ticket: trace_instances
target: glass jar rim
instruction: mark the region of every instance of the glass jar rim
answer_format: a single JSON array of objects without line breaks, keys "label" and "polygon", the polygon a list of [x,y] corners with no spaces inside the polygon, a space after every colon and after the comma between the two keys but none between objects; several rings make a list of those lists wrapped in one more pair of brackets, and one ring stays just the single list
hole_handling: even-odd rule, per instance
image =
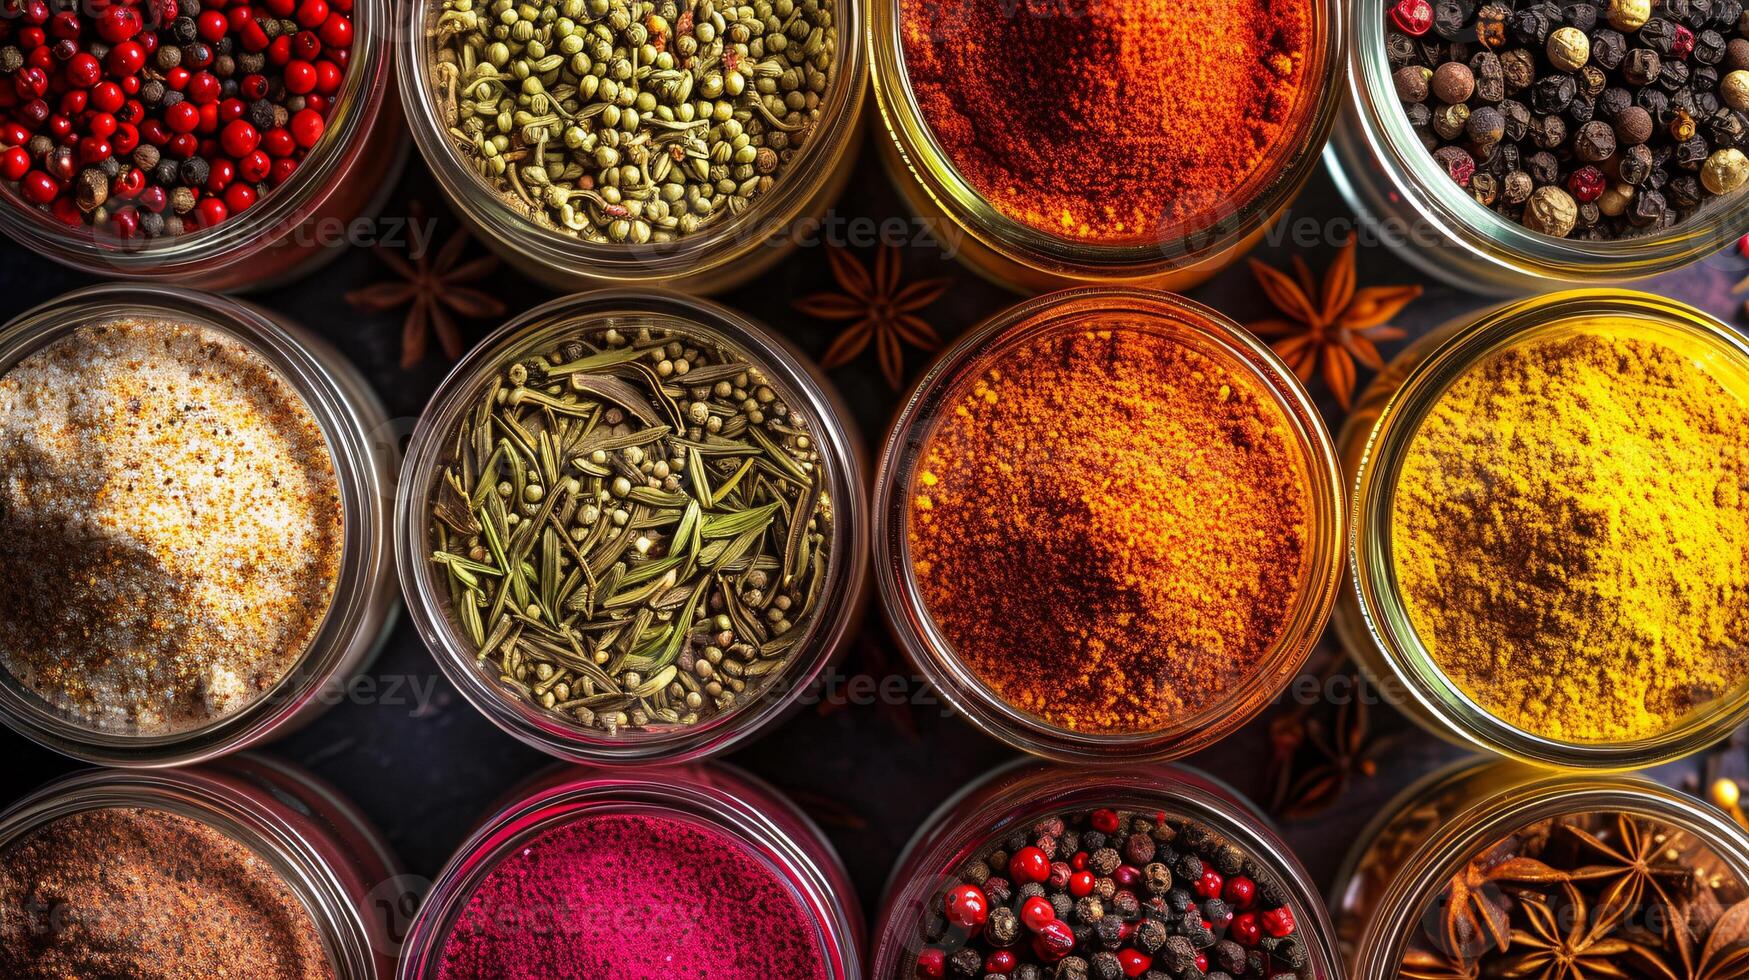
[{"label": "glass jar rim", "polygon": [[1643,278],[1684,266],[1736,240],[1749,225],[1749,189],[1711,200],[1684,221],[1656,233],[1596,242],[1539,234],[1479,203],[1444,172],[1409,124],[1397,97],[1386,50],[1385,3],[1370,1],[1350,4],[1349,100],[1361,138],[1385,172],[1393,190],[1419,215],[1479,260],[1536,278],[1597,283]]},{"label": "glass jar rim", "polygon": [[[777,719],[804,694],[851,627],[865,580],[867,501],[862,479],[860,439],[837,397],[794,346],[753,319],[718,303],[650,286],[579,293],[552,300],[509,321],[466,354],[442,382],[418,422],[406,452],[395,516],[396,558],[411,618],[444,674],[481,713],[511,735],[556,757],[601,765],[688,761],[724,751]],[[741,352],[766,371],[787,396],[791,412],[802,411],[813,426],[834,503],[834,521],[825,592],[790,661],[756,697],[698,724],[597,736],[508,694],[481,670],[444,605],[427,553],[428,507],[447,442],[468,406],[467,397],[507,359],[530,352],[535,343],[590,322],[617,319],[670,321]]]},{"label": "glass jar rim", "polygon": [[0,811],[0,851],[26,834],[74,814],[112,808],[138,808],[172,814],[200,823],[263,858],[296,896],[318,934],[338,980],[374,980],[376,974],[368,929],[347,896],[347,890],[318,848],[287,822],[227,791],[223,784],[199,769],[93,769],[76,772],[50,782]]},{"label": "glass jar rim", "polygon": [[[946,875],[973,858],[975,853],[1010,830],[1028,828],[1040,817],[1078,808],[1144,806],[1207,825],[1240,847],[1248,856],[1275,870],[1286,893],[1319,980],[1338,980],[1343,976],[1334,943],[1335,930],[1309,873],[1255,805],[1219,778],[1184,763],[1130,765],[1073,769],[1037,759],[1019,758],[999,765],[968,783],[932,811],[910,838],[883,891],[883,916],[875,931],[870,980],[899,980],[912,976],[922,916]],[[924,873],[901,879],[920,862]]]},{"label": "glass jar rim", "polygon": [[91,322],[155,318],[216,330],[260,356],[302,401],[321,431],[331,457],[342,508],[342,549],[334,592],[319,628],[295,663],[271,688],[237,711],[196,728],[170,734],[146,736],[100,732],[69,719],[20,689],[4,669],[0,678],[0,722],[40,745],[77,759],[109,766],[144,767],[176,766],[211,759],[265,738],[316,698],[346,654],[348,645],[370,619],[370,582],[387,571],[385,487],[367,447],[373,436],[343,387],[300,341],[265,310],[232,298],[154,283],[126,282],[92,286],[62,295],[23,313],[0,328],[0,378],[49,343]]},{"label": "glass jar rim", "polygon": [[463,842],[437,877],[410,926],[398,970],[400,980],[435,979],[456,921],[479,886],[512,852],[545,833],[596,816],[649,815],[703,825],[746,847],[811,915],[831,980],[861,980],[860,927],[852,915],[856,900],[836,893],[829,872],[779,820],[786,821],[831,861],[838,860],[828,840],[808,816],[769,785],[739,768],[719,763],[704,766],[639,770],[584,770],[504,806]]},{"label": "glass jar rim", "polygon": [[1306,0],[1313,22],[1315,60],[1305,67],[1308,87],[1318,86],[1315,97],[1303,96],[1293,114],[1301,119],[1294,131],[1276,140],[1271,152],[1277,159],[1259,165],[1241,187],[1247,196],[1236,204],[1230,201],[1154,242],[1106,242],[1072,239],[1050,234],[1002,213],[963,176],[925,118],[905,66],[900,0],[872,0],[868,37],[876,105],[893,149],[929,199],[974,239],[1029,268],[1051,274],[1072,274],[1115,281],[1143,280],[1195,264],[1233,248],[1270,223],[1294,199],[1318,165],[1342,102],[1342,86],[1332,76],[1343,59],[1345,21],[1339,0]]},{"label": "glass jar rim", "polygon": [[285,184],[275,187],[250,208],[213,227],[157,239],[118,239],[95,235],[87,225],[77,235],[49,214],[17,198],[16,191],[0,186],[0,235],[20,241],[31,249],[87,271],[138,279],[175,281],[187,277],[195,267],[238,262],[265,249],[296,231],[313,208],[337,189],[336,176],[347,174],[375,131],[390,77],[390,5],[387,0],[353,0],[351,17],[354,27],[353,53],[321,137]]},{"label": "glass jar rim", "polygon": [[1529,298],[1495,308],[1443,340],[1410,371],[1382,409],[1368,436],[1355,480],[1346,556],[1366,631],[1392,670],[1420,705],[1472,745],[1537,765],[1604,771],[1634,769],[1670,761],[1724,738],[1749,719],[1749,681],[1698,716],[1651,737],[1627,743],[1564,741],[1526,732],[1485,710],[1452,682],[1418,638],[1396,583],[1390,531],[1396,483],[1402,463],[1423,421],[1451,385],[1496,352],[1568,324],[1606,317],[1629,317],[1699,341],[1733,362],[1738,371],[1749,372],[1749,343],[1727,326],[1696,309],[1663,297],[1623,289],[1576,289]]},{"label": "glass jar rim", "polygon": [[[946,702],[984,732],[1025,751],[1062,761],[1108,758],[1161,759],[1192,753],[1237,729],[1296,676],[1333,609],[1342,571],[1345,496],[1333,442],[1311,398],[1289,368],[1267,346],[1217,311],[1175,294],[1123,287],[1084,287],[1040,296],[1002,311],[966,333],[940,355],[914,387],[892,425],[879,460],[873,518],[875,576],[889,624],[911,658]],[[1308,485],[1307,547],[1294,603],[1274,642],[1245,682],[1213,706],[1163,729],[1121,733],[1082,733],[1055,726],[1008,703],[975,676],[935,624],[915,580],[908,539],[911,487],[921,454],[947,400],[961,390],[970,373],[1018,343],[1087,319],[1137,317],[1213,346],[1200,351],[1253,378],[1289,424]],[[1255,698],[1253,711],[1233,711],[1232,704]]]},{"label": "glass jar rim", "polygon": [[415,144],[451,204],[491,238],[546,267],[570,274],[581,272],[614,283],[652,283],[709,272],[761,248],[773,248],[804,214],[817,188],[827,180],[858,132],[869,73],[860,40],[865,0],[837,0],[838,57],[820,112],[820,122],[802,149],[768,190],[753,199],[746,211],[725,222],[665,244],[597,244],[542,227],[514,212],[460,155],[432,99],[435,32],[427,29],[435,0],[413,0],[405,5],[398,25],[405,33],[395,59],[401,101]]}]

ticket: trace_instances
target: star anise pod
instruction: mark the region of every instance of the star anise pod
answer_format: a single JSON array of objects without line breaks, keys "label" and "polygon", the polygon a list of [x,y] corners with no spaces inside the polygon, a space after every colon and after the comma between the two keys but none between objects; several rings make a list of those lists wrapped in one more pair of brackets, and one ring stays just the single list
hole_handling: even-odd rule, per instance
[{"label": "star anise pod", "polygon": [[1431,937],[1441,952],[1466,963],[1491,947],[1506,952],[1515,936],[1510,924],[1506,898],[1499,886],[1500,881],[1545,884],[1566,881],[1567,874],[1538,860],[1515,854],[1519,842],[1514,838],[1507,838],[1484,854],[1472,860],[1448,884],[1441,894],[1439,933]]},{"label": "star anise pod", "polygon": [[1475,980],[1479,975],[1479,965],[1474,961],[1451,957],[1441,951],[1412,942],[1406,950],[1398,972],[1399,980]]},{"label": "star anise pod", "polygon": [[1319,760],[1294,780],[1275,811],[1284,820],[1307,819],[1326,811],[1337,802],[1357,778],[1370,778],[1377,773],[1377,758],[1391,742],[1373,731],[1368,703],[1372,695],[1366,689],[1367,682],[1359,672],[1351,672],[1347,688],[1352,694],[1338,706],[1333,721],[1310,717],[1305,721],[1303,729],[1305,743],[1314,749]]},{"label": "star anise pod", "polygon": [[1677,960],[1673,965],[1667,956],[1648,945],[1635,943],[1630,951],[1631,961],[1647,975],[1665,980],[1746,980],[1749,976],[1749,900],[1744,900],[1723,911],[1713,923],[1699,949],[1686,928],[1670,929],[1671,945],[1675,946]]},{"label": "star anise pod", "polygon": [[1678,930],[1685,929],[1676,917],[1677,900],[1664,882],[1678,883],[1692,879],[1692,871],[1676,863],[1659,861],[1661,856],[1680,845],[1683,835],[1680,830],[1643,825],[1631,815],[1621,812],[1616,818],[1613,840],[1609,842],[1577,826],[1567,824],[1566,829],[1578,839],[1585,849],[1602,858],[1602,862],[1581,867],[1570,872],[1572,880],[1604,882],[1606,886],[1599,897],[1600,915],[1620,907],[1624,915],[1639,909],[1648,897],[1658,902],[1668,922]]},{"label": "star anise pod", "polygon": [[1376,343],[1401,339],[1407,334],[1388,322],[1423,291],[1418,285],[1356,288],[1355,239],[1351,234],[1319,285],[1302,257],[1293,255],[1293,276],[1253,259],[1249,264],[1264,293],[1285,317],[1268,318],[1248,325],[1251,331],[1266,340],[1303,382],[1309,382],[1315,372],[1320,373],[1343,410],[1349,409],[1356,386],[1356,361],[1376,372],[1384,367]]},{"label": "star anise pod", "polygon": [[[1564,915],[1558,915],[1543,898],[1528,898],[1522,905],[1529,928],[1512,930],[1510,940],[1516,953],[1502,971],[1502,976],[1513,979],[1535,977],[1541,980],[1585,980],[1589,977],[1625,978],[1630,976],[1614,959],[1629,953],[1632,947],[1627,941],[1610,935],[1620,921],[1622,909],[1601,911],[1595,922],[1591,921],[1584,898],[1572,882],[1562,882],[1562,888],[1568,907]],[[1561,927],[1562,917],[1571,922],[1564,931]]]},{"label": "star anise pod", "polygon": [[[490,254],[464,262],[460,261],[470,239],[467,230],[457,230],[433,256],[425,249],[407,259],[378,243],[373,252],[399,277],[345,293],[346,300],[357,309],[378,314],[408,306],[402,329],[401,367],[409,370],[425,358],[431,334],[435,333],[447,358],[457,360],[466,348],[453,314],[472,320],[501,316],[507,308],[499,299],[470,286],[487,278],[498,266],[498,259]],[[415,202],[410,208],[409,227],[419,222],[424,210]]]},{"label": "star anise pod", "polygon": [[813,294],[796,300],[793,305],[798,311],[826,320],[853,322],[828,346],[819,363],[826,370],[849,364],[873,343],[884,378],[895,391],[904,384],[903,343],[929,352],[942,346],[936,330],[917,314],[943,296],[952,283],[948,278],[935,278],[902,285],[901,258],[897,247],[883,244],[877,252],[872,274],[849,250],[836,246],[828,248],[827,257],[840,292]]}]

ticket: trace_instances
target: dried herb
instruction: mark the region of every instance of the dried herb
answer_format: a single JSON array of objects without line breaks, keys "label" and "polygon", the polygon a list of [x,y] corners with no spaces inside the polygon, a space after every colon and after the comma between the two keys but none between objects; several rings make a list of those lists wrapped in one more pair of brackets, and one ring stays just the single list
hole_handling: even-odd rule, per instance
[{"label": "dried herb", "polygon": [[840,292],[815,294],[795,300],[795,309],[824,320],[853,321],[832,343],[821,357],[821,366],[828,370],[850,363],[873,343],[884,378],[896,391],[904,382],[902,343],[928,352],[941,347],[939,333],[917,314],[940,298],[951,285],[951,279],[935,278],[902,285],[900,252],[891,245],[882,245],[876,256],[873,274],[847,250],[838,246],[827,249],[827,256]]},{"label": "dried herb", "polygon": [[[433,256],[424,248],[411,254],[411,261],[378,244],[374,251],[400,278],[346,292],[347,303],[364,312],[381,313],[408,306],[403,325],[401,367],[409,370],[425,358],[431,333],[435,333],[446,356],[453,361],[466,350],[459,328],[452,315],[470,319],[484,319],[501,316],[507,307],[499,299],[470,285],[484,280],[498,268],[498,258],[488,255],[462,262],[470,236],[465,230],[457,230]],[[424,210],[415,202],[409,226],[416,225]]]},{"label": "dried herb", "polygon": [[759,367],[709,339],[669,329],[581,328],[546,354],[510,363],[487,386],[459,429],[432,508],[432,560],[444,572],[457,625],[508,689],[575,722],[607,731],[698,723],[754,698],[783,671],[822,598],[833,513],[818,446],[805,419],[791,411]]},{"label": "dried herb", "polygon": [[1267,318],[1247,326],[1258,337],[1271,339],[1271,345],[1303,382],[1309,382],[1314,372],[1319,372],[1342,408],[1349,409],[1356,386],[1356,361],[1375,371],[1383,369],[1383,360],[1375,343],[1403,339],[1404,331],[1388,322],[1422,292],[1420,285],[1357,288],[1354,239],[1352,234],[1327,270],[1320,288],[1304,260],[1296,254],[1292,259],[1294,272],[1291,276],[1252,258],[1250,266],[1263,292],[1285,317]]}]

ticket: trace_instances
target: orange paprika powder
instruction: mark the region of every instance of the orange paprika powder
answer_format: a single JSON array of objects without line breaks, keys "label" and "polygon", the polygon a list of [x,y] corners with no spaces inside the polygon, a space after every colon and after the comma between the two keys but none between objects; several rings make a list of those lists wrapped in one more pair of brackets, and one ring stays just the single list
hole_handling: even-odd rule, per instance
[{"label": "orange paprika powder", "polygon": [[929,436],[912,490],[909,526],[910,559],[923,603],[958,658],[1001,700],[1052,725],[1084,734],[1156,732],[1221,704],[1224,696],[1253,675],[1279,639],[1294,609],[1307,560],[1311,501],[1308,477],[1285,412],[1254,376],[1157,332],[1114,324],[1108,329],[1060,331],[1026,341],[1002,355],[957,398]]},{"label": "orange paprika powder", "polygon": [[1313,0],[898,0],[905,69],[922,114],[948,158],[968,183],[1007,217],[1043,232],[1069,239],[1125,244],[1162,242],[1211,224],[1245,203],[1234,199],[1248,179],[1263,178],[1275,151],[1300,139],[1294,112],[1310,94],[1305,67],[1313,30]]}]

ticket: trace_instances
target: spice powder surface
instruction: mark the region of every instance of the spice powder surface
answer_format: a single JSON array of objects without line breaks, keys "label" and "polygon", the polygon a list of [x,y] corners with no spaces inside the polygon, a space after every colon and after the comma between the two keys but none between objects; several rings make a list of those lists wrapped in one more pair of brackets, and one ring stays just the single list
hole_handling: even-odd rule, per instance
[{"label": "spice powder surface", "polygon": [[330,980],[335,974],[311,915],[277,870],[254,850],[199,821],[156,809],[116,807],[77,812],[36,828],[8,847],[0,860],[0,973],[14,980],[126,977],[130,980],[184,980],[191,977],[260,980]]},{"label": "spice powder surface", "polygon": [[909,552],[923,603],[959,658],[993,692],[1012,706],[1068,731],[1101,734],[1155,732],[1213,707],[1253,674],[1278,639],[1296,600],[1308,543],[1309,480],[1286,416],[1255,377],[1156,332],[1117,325],[1109,329],[1048,334],[1003,353],[967,390],[931,433],[912,489]]},{"label": "spice powder surface", "polygon": [[1741,687],[1749,673],[1749,407],[1691,356],[1629,322],[1608,322],[1568,335],[1529,339],[1495,354],[1450,385],[1421,424],[1406,453],[1395,491],[1392,521],[1393,562],[1403,603],[1420,640],[1441,670],[1483,709],[1525,732],[1572,742],[1632,741],[1665,733],[1693,709]]},{"label": "spice powder surface", "polygon": [[258,353],[212,327],[142,319],[83,325],[26,358],[0,378],[0,567],[0,609],[0,661],[19,684],[88,729],[126,735],[165,735],[191,730],[233,714],[258,699],[294,667],[323,621],[332,598],[342,551],[343,518],[337,479],[325,438],[301,397]]},{"label": "spice powder surface", "polygon": [[1313,33],[1312,4],[1307,0],[899,0],[904,65],[922,117],[960,175],[1005,216],[1046,233],[1081,241],[1158,242],[1233,211],[1235,190],[1299,138],[1292,120],[1310,85],[1306,63]]}]

